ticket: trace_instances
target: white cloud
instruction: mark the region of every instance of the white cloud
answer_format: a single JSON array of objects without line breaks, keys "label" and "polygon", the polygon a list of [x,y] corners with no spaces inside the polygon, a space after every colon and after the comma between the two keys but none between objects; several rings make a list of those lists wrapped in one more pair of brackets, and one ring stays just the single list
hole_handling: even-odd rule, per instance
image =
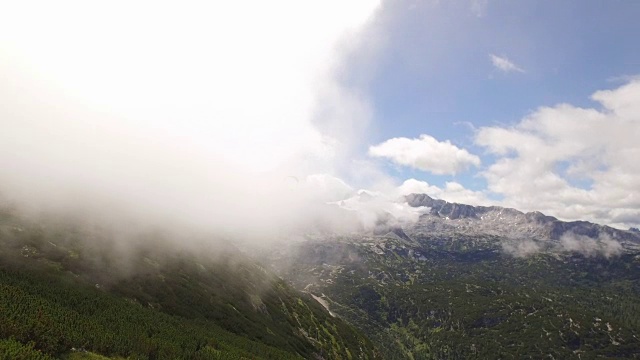
[{"label": "white cloud", "polygon": [[571,233],[566,233],[561,236],[558,243],[540,242],[527,239],[521,240],[503,240],[502,247],[505,253],[518,257],[526,257],[537,254],[542,251],[550,251],[556,253],[576,253],[588,257],[602,256],[608,258],[620,255],[623,250],[622,244],[606,235],[601,235],[596,239],[582,235]]},{"label": "white cloud", "polygon": [[503,72],[508,73],[513,72],[517,72],[524,73],[525,71],[520,67],[504,56],[500,56],[493,54],[489,54],[492,63],[494,67]]},{"label": "white cloud", "polygon": [[[79,107],[113,115],[112,127],[120,126],[125,131],[154,131],[178,135],[200,144],[209,152],[222,155],[226,161],[248,169],[272,170],[296,157],[310,154],[324,156],[331,137],[340,136],[340,131],[321,130],[312,123],[318,94],[329,90],[342,96],[332,96],[332,106],[343,110],[351,119],[367,115],[357,113],[364,106],[348,92],[336,85],[331,73],[340,57],[337,51],[372,16],[378,1],[304,3],[288,0],[265,2],[250,0],[227,2],[189,2],[177,4],[148,1],[131,2],[117,1],[101,4],[70,0],[63,0],[55,4],[22,2],[4,6],[0,20],[0,52],[7,55],[8,65],[3,58],[3,70],[22,73],[21,85],[38,96],[60,102],[58,108],[75,111]],[[66,94],[64,100],[46,92]]]},{"label": "white cloud", "polygon": [[382,143],[369,148],[369,155],[375,157],[381,157],[389,159],[400,165],[407,166],[436,174],[455,174],[465,170],[472,166],[480,166],[480,159],[476,155],[470,154],[467,150],[459,148],[448,141],[439,141],[428,135],[421,135],[419,139],[399,138],[392,138]]},{"label": "white cloud", "polygon": [[412,207],[406,202],[399,202],[394,193],[389,194],[377,191],[372,191],[361,189],[352,197],[335,203],[337,206],[354,214],[363,228],[371,230],[375,228],[382,222],[387,226],[393,226],[408,223],[413,223],[417,221],[423,210],[422,208]]},{"label": "white cloud", "polygon": [[474,205],[489,205],[490,203],[483,192],[467,189],[457,182],[446,182],[444,189],[426,182],[414,179],[407,179],[396,190],[398,195],[401,196],[408,195],[413,193],[422,194],[426,194],[434,198],[440,199],[451,202]]},{"label": "white cloud", "polygon": [[324,202],[329,202],[342,200],[354,194],[355,190],[341,179],[328,174],[313,174],[306,177],[306,178],[302,184],[297,184],[300,190],[308,193],[308,195]]},{"label": "white cloud", "polygon": [[597,239],[594,239],[584,236],[569,233],[562,236],[560,240],[560,246],[562,250],[581,254],[588,257],[598,256],[599,255],[608,258],[619,255],[623,249],[621,244],[607,236],[602,236]]},{"label": "white cloud", "polygon": [[[148,213],[158,212],[195,223],[249,230],[276,229],[284,222],[294,222],[308,216],[298,198],[293,200],[284,178],[292,174],[303,178],[307,174],[330,171],[343,150],[356,138],[353,131],[343,131],[368,119],[368,103],[341,85],[336,74],[376,10],[379,0],[304,2],[291,0],[259,1],[189,1],[183,2],[127,1],[93,2],[66,0],[51,2],[28,1],[3,4],[0,16],[0,128],[0,167],[11,170],[0,173],[0,194],[41,205],[46,203],[116,201]],[[319,99],[334,111],[326,119],[317,117]]]},{"label": "white cloud", "polygon": [[488,0],[470,0],[470,11],[477,17],[482,17],[485,15],[489,2]]},{"label": "white cloud", "polygon": [[[423,207],[413,207],[403,200],[403,196],[413,193],[424,193],[436,198],[454,202],[477,205],[487,205],[488,201],[483,193],[466,189],[462,185],[455,182],[447,182],[444,188],[431,185],[426,182],[414,179],[409,179],[399,186],[391,186],[383,182],[371,190],[361,189],[356,192],[342,180],[326,174],[317,174],[308,177],[300,187],[311,198],[324,200],[329,204],[348,212],[340,213],[327,212],[325,220],[329,219],[340,226],[334,226],[334,228],[342,231],[352,231],[358,228],[363,228],[369,230],[415,222],[427,209]],[[327,200],[333,198],[333,201]]]},{"label": "white cloud", "polygon": [[504,252],[513,256],[518,257],[527,257],[536,254],[541,251],[542,248],[538,242],[531,240],[522,240],[508,241],[506,240],[501,243]]},{"label": "white cloud", "polygon": [[412,178],[406,180],[398,187],[397,191],[400,196],[405,196],[411,194],[426,194],[430,196],[438,196],[442,193],[442,189],[436,186],[430,184],[424,181],[417,180]]},{"label": "white cloud", "polygon": [[477,132],[475,142],[498,157],[482,174],[488,180],[489,190],[505,197],[504,205],[526,210],[539,210],[564,219],[583,219],[623,227],[634,226],[640,223],[640,197],[637,192],[640,181],[640,111],[640,80],[635,80],[615,89],[596,92],[591,98],[601,104],[603,108],[581,108],[566,104],[540,108],[512,127],[484,127]]}]

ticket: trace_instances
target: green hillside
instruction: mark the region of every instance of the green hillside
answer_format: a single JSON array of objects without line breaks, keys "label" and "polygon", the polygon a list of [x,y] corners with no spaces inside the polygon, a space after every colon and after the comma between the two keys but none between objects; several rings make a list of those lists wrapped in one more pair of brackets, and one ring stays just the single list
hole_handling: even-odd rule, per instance
[{"label": "green hillside", "polygon": [[375,359],[376,351],[370,342],[342,320],[333,317],[308,295],[293,290],[279,279],[228,245],[180,247],[173,245],[179,241],[165,234],[148,232],[135,238],[119,239],[115,232],[76,225],[69,221],[28,221],[11,211],[4,211],[0,218],[0,358],[10,359],[65,358],[75,359],[108,357],[138,359]]},{"label": "green hillside", "polygon": [[[391,237],[342,237],[301,243],[286,256],[288,263],[282,272],[297,286],[324,297],[332,311],[351,321],[380,345],[385,359],[539,359],[543,358],[578,359],[640,358],[640,254],[630,253],[610,258],[572,254],[541,253],[525,258],[514,257],[503,253],[500,238],[488,236],[482,238],[457,235],[449,238],[425,237],[412,241]],[[284,259],[274,258],[274,264],[283,263]]]}]

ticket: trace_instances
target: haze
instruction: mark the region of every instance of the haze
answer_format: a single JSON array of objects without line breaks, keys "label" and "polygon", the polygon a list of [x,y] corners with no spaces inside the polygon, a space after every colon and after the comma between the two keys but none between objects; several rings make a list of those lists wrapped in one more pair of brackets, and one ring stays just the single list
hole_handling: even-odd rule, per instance
[{"label": "haze", "polygon": [[312,3],[289,1],[188,2],[179,4],[151,2],[108,2],[63,1],[54,3],[22,2],[4,6],[0,20],[0,78],[0,117],[3,126],[0,132],[0,187],[5,200],[40,208],[123,211],[156,220],[170,218],[211,229],[238,229],[262,232],[304,222],[310,199],[337,200],[325,194],[326,186],[317,195],[304,179],[313,173],[331,173],[352,148],[357,130],[367,121],[366,106],[340,84],[337,73],[344,55],[358,46],[358,34],[375,12],[377,1],[327,1]]},{"label": "haze", "polygon": [[210,230],[277,234],[285,229],[306,227],[310,223],[336,221],[336,216],[326,214],[326,203],[353,198],[361,188],[376,191],[381,200],[365,206],[351,200],[344,203],[364,223],[375,221],[378,211],[391,211],[401,219],[416,219],[414,210],[390,204],[401,195],[416,192],[455,202],[513,207],[523,211],[537,210],[564,220],[587,220],[624,229],[640,226],[640,203],[637,195],[640,80],[636,77],[640,54],[636,50],[640,6],[619,1],[609,6],[573,1],[552,3],[461,0],[449,1],[305,1],[263,1],[163,3],[142,1],[98,3],[77,1],[5,3],[0,8],[0,192],[5,200],[35,209],[58,208],[134,216],[157,222],[178,221]]}]

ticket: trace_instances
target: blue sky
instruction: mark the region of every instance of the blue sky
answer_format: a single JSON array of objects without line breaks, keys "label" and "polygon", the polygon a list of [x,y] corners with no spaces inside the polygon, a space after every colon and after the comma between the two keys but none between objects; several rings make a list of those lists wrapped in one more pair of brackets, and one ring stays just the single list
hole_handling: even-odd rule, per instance
[{"label": "blue sky", "polygon": [[[391,14],[385,16],[386,49],[375,60],[378,68],[369,83],[361,84],[369,95],[375,111],[375,133],[372,140],[378,142],[394,137],[416,137],[424,133],[478,151],[471,140],[473,132],[469,125],[477,127],[499,124],[513,124],[540,106],[549,106],[564,102],[579,106],[595,106],[589,97],[594,91],[615,87],[624,81],[619,78],[639,73],[640,65],[640,21],[640,3],[629,1],[517,1],[490,1],[480,16],[473,12],[468,2],[458,1],[436,4],[402,1],[384,8]],[[492,65],[489,54],[504,56],[522,68],[525,72],[503,73]],[[436,184],[444,180],[423,174]]]},{"label": "blue sky", "polygon": [[[512,122],[538,106],[567,102],[577,105],[588,105],[588,95],[597,90],[611,86],[610,78],[636,74],[640,59],[637,38],[640,28],[637,19],[640,14],[640,3],[627,1],[596,2],[592,1],[488,2],[482,16],[477,16],[470,10],[467,2],[455,1],[435,5],[403,2],[390,9],[384,32],[388,38],[386,48],[377,60],[379,66],[372,82],[368,86],[381,128],[381,133],[396,135],[418,134],[420,126],[434,127],[434,136],[447,137],[459,132],[443,130],[439,124],[463,121],[485,124],[491,121]],[[523,74],[504,74],[492,67],[489,54],[505,56],[527,71]],[[390,118],[401,120],[391,126]]]},{"label": "blue sky", "polygon": [[[510,196],[501,191],[490,191],[484,172],[501,157],[475,142],[479,129],[486,127],[512,128],[540,108],[566,103],[576,107],[602,109],[603,105],[590,98],[597,91],[621,87],[640,71],[640,21],[640,3],[631,1],[453,1],[449,2],[403,1],[384,3],[370,34],[384,42],[376,56],[359,57],[353,54],[354,76],[346,80],[368,95],[373,110],[372,143],[377,144],[391,138],[417,138],[423,134],[451,143],[480,157],[482,165],[452,174],[438,174],[382,159],[381,163],[389,173],[400,179],[414,178],[441,187],[452,181],[462,184],[467,189],[481,192],[490,201],[501,202]],[[565,176],[565,171],[575,159],[553,160],[553,168],[570,187],[590,191],[595,182],[588,176]],[[507,60],[515,67],[512,71],[499,70],[491,61],[492,54]],[[532,209],[531,201],[506,201],[512,205]],[[568,218],[579,214],[566,214],[540,204],[547,211]],[[358,72],[357,67],[374,70],[365,77]],[[580,215],[590,217],[585,211]]]}]

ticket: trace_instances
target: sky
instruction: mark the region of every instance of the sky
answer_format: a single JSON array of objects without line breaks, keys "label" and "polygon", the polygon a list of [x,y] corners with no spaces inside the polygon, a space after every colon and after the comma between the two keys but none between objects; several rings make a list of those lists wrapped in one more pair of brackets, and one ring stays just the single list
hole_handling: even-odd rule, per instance
[{"label": "sky", "polygon": [[249,219],[256,233],[295,225],[323,213],[309,204],[342,200],[366,188],[393,197],[416,191],[454,202],[515,207],[526,212],[536,210],[567,220],[581,219],[623,228],[640,226],[640,99],[640,49],[638,45],[640,3],[629,1],[494,1],[490,0],[412,1],[357,0],[351,1],[295,1],[291,0],[215,2],[114,1],[106,3],[64,0],[56,2],[28,1],[0,4],[0,195],[6,199],[41,206],[112,209],[129,208],[143,214],[243,230]]},{"label": "sky", "polygon": [[640,66],[640,49],[636,39],[639,29],[640,3],[625,1],[515,1],[402,2],[385,3],[376,30],[385,36],[385,48],[375,57],[356,59],[375,69],[372,73],[349,79],[363,88],[372,106],[374,132],[368,154],[381,162],[391,176],[425,182],[437,189],[421,184],[425,191],[448,200],[479,204],[496,204],[528,211],[538,210],[568,220],[584,219],[625,228],[640,223],[638,191],[640,187],[636,162],[638,151],[640,87],[637,76]]}]

